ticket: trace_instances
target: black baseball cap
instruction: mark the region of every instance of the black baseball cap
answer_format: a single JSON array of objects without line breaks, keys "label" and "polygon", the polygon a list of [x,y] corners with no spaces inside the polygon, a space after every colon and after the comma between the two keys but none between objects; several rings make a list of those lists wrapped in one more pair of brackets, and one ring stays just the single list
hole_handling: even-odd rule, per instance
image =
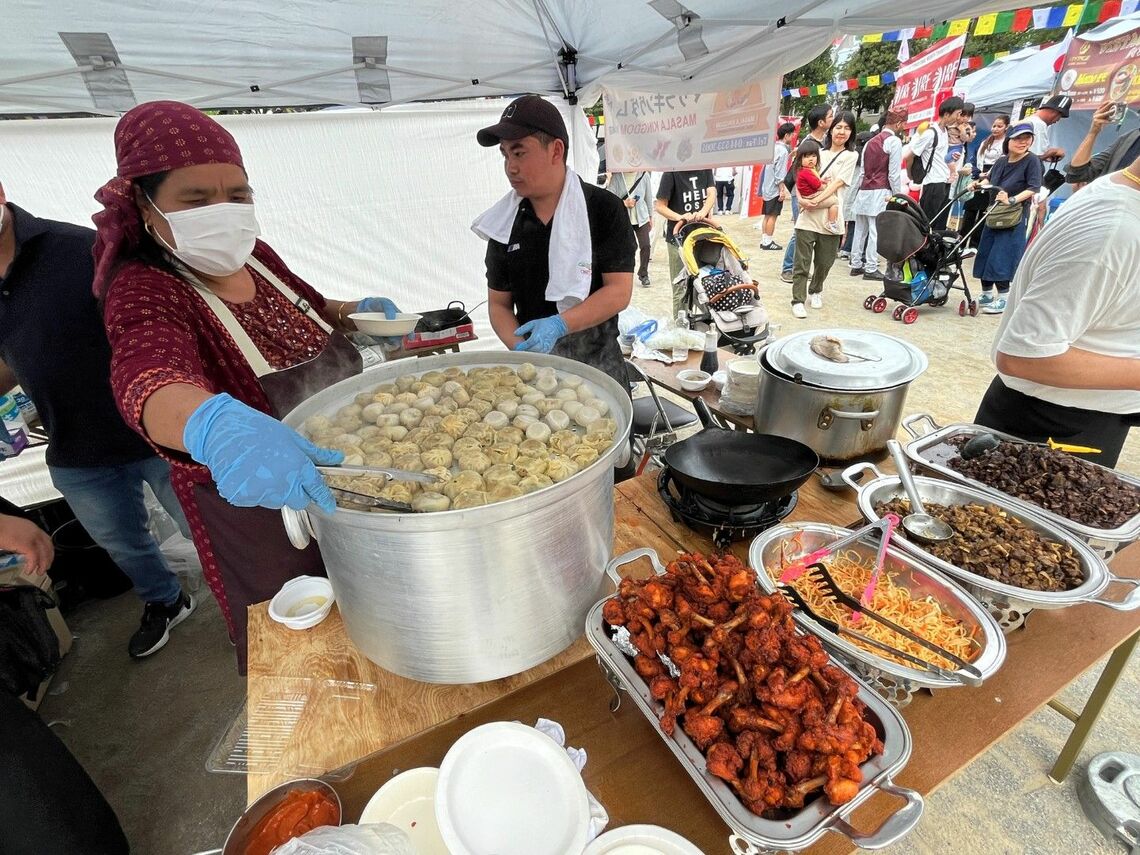
[{"label": "black baseball cap", "polygon": [[478,131],[477,138],[480,145],[487,147],[498,145],[502,140],[517,140],[541,132],[562,140],[568,147],[568,131],[558,108],[538,95],[524,95],[511,102],[504,110],[498,123]]},{"label": "black baseball cap", "polygon": [[1039,109],[1053,109],[1063,118],[1068,118],[1070,114],[1070,109],[1072,105],[1072,97],[1061,95],[1054,95],[1044,102]]}]

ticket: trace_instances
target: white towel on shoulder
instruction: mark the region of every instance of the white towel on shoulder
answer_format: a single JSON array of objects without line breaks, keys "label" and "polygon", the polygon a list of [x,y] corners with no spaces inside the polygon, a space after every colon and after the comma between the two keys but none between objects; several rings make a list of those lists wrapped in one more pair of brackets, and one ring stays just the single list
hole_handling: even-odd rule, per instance
[{"label": "white towel on shoulder", "polygon": [[[587,210],[581,181],[574,171],[567,168],[565,183],[555,212],[548,255],[549,276],[545,294],[547,300],[555,303],[561,312],[583,301],[589,296],[592,279],[592,247]],[[470,228],[482,239],[508,244],[522,197],[513,189],[473,222]]]}]

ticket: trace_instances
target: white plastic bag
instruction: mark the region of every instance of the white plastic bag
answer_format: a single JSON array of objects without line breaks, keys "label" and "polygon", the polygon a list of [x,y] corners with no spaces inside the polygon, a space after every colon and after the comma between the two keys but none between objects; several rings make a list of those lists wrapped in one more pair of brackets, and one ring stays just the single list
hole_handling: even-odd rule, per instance
[{"label": "white plastic bag", "polygon": [[388,823],[361,825],[323,826],[294,839],[274,850],[274,855],[416,855],[410,840],[402,830]]}]

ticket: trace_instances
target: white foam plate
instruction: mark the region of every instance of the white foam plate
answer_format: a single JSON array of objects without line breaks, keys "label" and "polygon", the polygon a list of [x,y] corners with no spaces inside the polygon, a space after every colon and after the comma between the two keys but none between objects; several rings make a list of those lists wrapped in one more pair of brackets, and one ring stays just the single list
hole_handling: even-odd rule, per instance
[{"label": "white foam plate", "polygon": [[436,815],[442,837],[452,855],[563,855],[581,852],[586,843],[589,818],[587,791],[577,768],[562,747],[535,729],[515,722],[494,722],[475,728],[454,743],[441,764],[436,793]]},{"label": "white foam plate", "polygon": [[702,851],[696,846],[676,833],[662,827],[653,825],[631,825],[617,828],[601,835],[588,845],[581,855],[703,855]]},{"label": "white foam plate", "polygon": [[369,335],[390,337],[407,335],[412,332],[422,316],[418,314],[407,313],[397,314],[394,319],[388,320],[383,312],[374,313],[370,312],[362,313],[349,313],[348,317],[352,320],[359,331]]},{"label": "white foam plate", "polygon": [[433,767],[422,767],[403,772],[385,783],[367,803],[359,820],[361,824],[388,823],[400,829],[407,834],[417,855],[449,855],[448,849],[441,836],[435,814],[435,794],[440,770]]}]

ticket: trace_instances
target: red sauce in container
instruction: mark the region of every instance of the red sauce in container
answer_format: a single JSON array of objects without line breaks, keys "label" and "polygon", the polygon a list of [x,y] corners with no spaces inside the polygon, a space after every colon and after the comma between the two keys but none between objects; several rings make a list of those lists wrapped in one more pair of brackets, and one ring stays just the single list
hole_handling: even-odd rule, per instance
[{"label": "red sauce in container", "polygon": [[340,820],[340,811],[335,801],[323,792],[315,791],[293,790],[275,807],[271,809],[255,827],[245,848],[244,855],[269,855],[277,847],[317,827],[338,824]]}]

